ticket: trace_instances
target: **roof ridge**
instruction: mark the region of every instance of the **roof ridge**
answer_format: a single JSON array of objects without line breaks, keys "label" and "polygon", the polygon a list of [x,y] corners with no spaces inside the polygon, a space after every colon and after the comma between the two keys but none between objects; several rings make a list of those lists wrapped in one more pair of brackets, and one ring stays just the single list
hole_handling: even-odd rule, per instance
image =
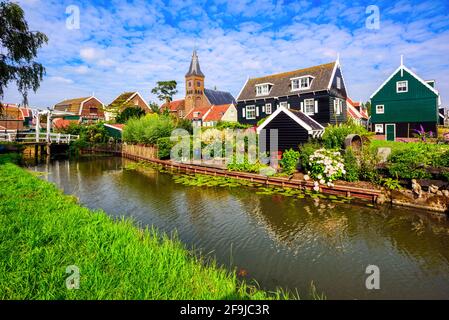
[{"label": "roof ridge", "polygon": [[336,62],[335,61],[333,62],[327,63],[309,67],[295,70],[277,73],[260,77],[252,78],[249,79],[252,80],[258,80],[267,78],[283,76],[291,73],[295,73],[307,71],[307,70],[312,69],[318,68],[326,66],[334,66]]}]

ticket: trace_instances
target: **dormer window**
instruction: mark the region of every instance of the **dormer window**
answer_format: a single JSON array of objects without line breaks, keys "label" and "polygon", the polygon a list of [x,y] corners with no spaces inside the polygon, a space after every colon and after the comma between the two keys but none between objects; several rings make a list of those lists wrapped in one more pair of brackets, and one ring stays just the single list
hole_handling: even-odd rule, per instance
[{"label": "dormer window", "polygon": [[273,84],[267,83],[263,83],[265,84],[260,84],[256,85],[256,94],[257,96],[261,96],[268,95],[270,91]]},{"label": "dormer window", "polygon": [[311,76],[303,76],[305,77],[292,78],[291,81],[291,85],[292,91],[303,90],[311,89],[310,88],[313,81],[313,77]]}]

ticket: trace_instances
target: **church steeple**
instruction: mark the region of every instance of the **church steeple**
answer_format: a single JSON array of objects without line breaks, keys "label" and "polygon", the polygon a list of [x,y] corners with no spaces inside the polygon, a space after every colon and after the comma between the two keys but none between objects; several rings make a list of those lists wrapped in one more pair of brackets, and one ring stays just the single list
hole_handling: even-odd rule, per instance
[{"label": "church steeple", "polygon": [[189,69],[185,76],[186,84],[186,93],[185,104],[186,114],[188,114],[193,108],[205,106],[207,104],[207,100],[204,95],[204,82],[205,76],[202,72],[200,68],[198,56],[196,50],[193,50],[192,58]]},{"label": "church steeple", "polygon": [[192,55],[192,59],[191,61],[189,70],[185,76],[186,77],[194,76],[205,77],[200,68],[198,56],[196,50],[194,50]]}]

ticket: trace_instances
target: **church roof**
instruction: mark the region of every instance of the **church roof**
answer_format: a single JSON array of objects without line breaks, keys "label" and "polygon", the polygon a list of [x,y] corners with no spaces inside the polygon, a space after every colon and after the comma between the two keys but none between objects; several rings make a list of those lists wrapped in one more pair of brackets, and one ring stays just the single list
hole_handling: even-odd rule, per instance
[{"label": "church roof", "polygon": [[211,105],[222,105],[227,104],[236,103],[235,99],[232,95],[231,93],[223,91],[214,90],[208,89],[204,89],[204,93],[206,96],[208,100]]},{"label": "church roof", "polygon": [[198,76],[205,77],[200,68],[198,56],[196,50],[193,51],[192,59],[191,61],[189,70],[185,76],[187,77],[192,76]]}]

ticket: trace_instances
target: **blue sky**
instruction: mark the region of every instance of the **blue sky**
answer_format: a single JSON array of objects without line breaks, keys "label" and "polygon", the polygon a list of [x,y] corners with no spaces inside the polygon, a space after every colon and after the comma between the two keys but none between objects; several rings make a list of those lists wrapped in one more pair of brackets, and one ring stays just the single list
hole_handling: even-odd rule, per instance
[{"label": "blue sky", "polygon": [[[39,61],[46,66],[47,74],[37,94],[30,94],[30,104],[41,108],[51,106],[65,98],[89,96],[93,93],[105,103],[110,103],[120,92],[137,90],[149,101],[157,100],[150,92],[158,80],[178,80],[179,98],[184,94],[184,75],[188,68],[193,47],[197,47],[202,69],[206,76],[206,87],[227,90],[237,96],[247,77],[261,76],[272,73],[292,70],[332,61],[340,54],[346,84],[352,99],[366,101],[377,88],[399,65],[401,53],[405,55],[405,64],[425,79],[435,79],[445,105],[449,104],[449,4],[446,0],[434,1],[297,1],[245,0],[229,1],[176,0],[172,1],[114,0],[79,1],[33,0],[20,0],[31,29],[42,31],[48,35],[50,43],[39,51]],[[66,27],[66,7],[76,5],[80,11],[80,29],[71,29]],[[375,4],[380,10],[380,29],[366,28],[367,7]],[[14,86],[10,85],[3,101],[12,103],[22,101]]]}]

